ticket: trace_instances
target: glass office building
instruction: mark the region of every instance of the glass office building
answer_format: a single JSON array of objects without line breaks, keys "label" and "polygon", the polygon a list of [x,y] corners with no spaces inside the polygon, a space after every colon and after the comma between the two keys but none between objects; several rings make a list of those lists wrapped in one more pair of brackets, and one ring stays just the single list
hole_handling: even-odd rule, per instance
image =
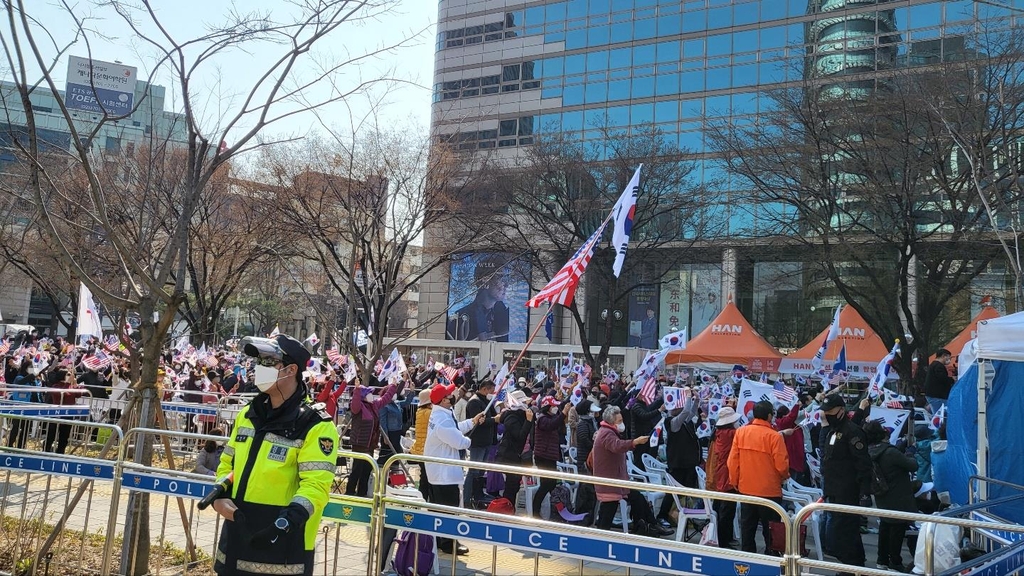
[{"label": "glass office building", "polygon": [[[541,0],[440,0],[433,96],[433,133],[466,152],[478,151],[513,158],[545,134],[567,133],[589,142],[602,138],[597,126],[605,121],[622,128],[653,124],[698,158],[698,177],[705,182],[716,182],[717,215],[728,224],[728,236],[739,239],[757,233],[758,213],[746,206],[737,207],[736,186],[709,153],[705,138],[706,122],[749,123],[771,103],[765,92],[809,79],[836,76],[835,89],[870,92],[873,81],[862,79],[866,73],[944,60],[963,48],[965,35],[1015,26],[1024,18],[1024,0]],[[750,262],[728,245],[722,249],[721,298],[734,294],[757,326],[760,308],[781,300],[796,300],[810,311],[809,299],[818,298],[819,309],[827,309],[828,298],[816,296],[808,267],[795,265],[797,278],[787,281],[771,278],[794,274],[794,264],[783,262]],[[679,282],[697,284],[693,270],[680,272]],[[679,320],[695,332],[702,327],[691,318]],[[844,75],[858,75],[859,81],[838,81]]]}]

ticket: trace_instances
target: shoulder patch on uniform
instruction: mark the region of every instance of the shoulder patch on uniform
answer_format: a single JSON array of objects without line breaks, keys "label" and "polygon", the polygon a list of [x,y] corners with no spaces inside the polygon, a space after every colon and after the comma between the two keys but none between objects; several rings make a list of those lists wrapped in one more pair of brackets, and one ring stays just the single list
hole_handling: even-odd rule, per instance
[{"label": "shoulder patch on uniform", "polygon": [[334,442],[333,438],[327,437],[320,437],[318,443],[319,446],[322,452],[325,456],[332,456],[334,453]]}]

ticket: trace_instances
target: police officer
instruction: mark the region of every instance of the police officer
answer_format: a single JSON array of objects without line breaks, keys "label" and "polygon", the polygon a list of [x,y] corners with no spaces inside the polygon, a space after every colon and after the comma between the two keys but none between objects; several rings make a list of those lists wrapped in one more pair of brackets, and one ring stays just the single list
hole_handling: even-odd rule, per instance
[{"label": "police officer", "polygon": [[[866,437],[862,429],[848,418],[845,402],[839,394],[832,394],[823,401],[822,409],[828,425],[824,441],[821,469],[824,483],[824,495],[830,503],[854,506],[859,505],[862,496],[870,495],[871,464],[867,449]],[[827,538],[833,554],[841,563],[854,566],[864,566],[865,554],[860,532],[859,515],[837,514],[833,512],[830,516]]]},{"label": "police officer", "polygon": [[256,359],[255,383],[260,393],[238,414],[217,470],[219,479],[233,473],[233,481],[226,497],[215,500],[213,506],[226,520],[219,542],[214,567],[217,574],[313,574],[315,537],[335,474],[338,434],[328,413],[310,405],[302,374],[311,356],[299,341],[285,334],[272,339],[247,338],[243,350]]}]

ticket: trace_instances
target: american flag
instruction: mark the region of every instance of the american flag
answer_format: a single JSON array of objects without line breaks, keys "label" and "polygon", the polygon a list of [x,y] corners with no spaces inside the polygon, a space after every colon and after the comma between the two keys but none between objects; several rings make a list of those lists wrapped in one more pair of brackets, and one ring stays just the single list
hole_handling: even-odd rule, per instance
[{"label": "american flag", "polygon": [[435,368],[439,375],[450,383],[454,383],[455,378],[459,376],[460,372],[456,367],[436,363]]},{"label": "american flag", "polygon": [[607,224],[606,220],[554,276],[548,284],[525,304],[530,307],[538,307],[543,302],[565,306],[569,306],[573,303],[575,290],[587,266],[593,255],[594,248],[600,239]]},{"label": "american flag", "polygon": [[789,388],[781,381],[776,381],[773,386],[773,393],[776,399],[789,405],[795,402],[797,398],[793,390]]},{"label": "american flag", "polygon": [[9,341],[5,340],[1,341],[0,342],[0,355],[4,355],[5,354],[10,350],[11,344]]},{"label": "american flag", "polygon": [[96,371],[100,370],[109,364],[110,358],[101,350],[96,350],[95,353],[83,359],[82,363],[89,369]]},{"label": "american flag", "polygon": [[341,366],[343,359],[336,346],[324,351],[329,363],[336,366]]},{"label": "american flag", "polygon": [[645,404],[649,404],[654,401],[657,393],[657,382],[653,377],[649,377],[642,386],[637,396],[640,399],[644,400]]}]

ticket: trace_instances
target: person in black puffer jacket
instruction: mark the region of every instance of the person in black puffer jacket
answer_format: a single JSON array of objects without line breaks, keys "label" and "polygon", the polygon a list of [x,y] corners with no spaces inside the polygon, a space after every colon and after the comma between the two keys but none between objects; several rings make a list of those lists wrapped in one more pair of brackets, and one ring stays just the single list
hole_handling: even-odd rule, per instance
[{"label": "person in black puffer jacket", "polygon": [[576,431],[576,440],[577,454],[576,463],[579,473],[584,474],[590,473],[586,466],[586,462],[593,448],[594,437],[597,431],[598,424],[594,416],[601,411],[600,405],[588,400],[583,400],[576,407],[576,411],[579,416]]},{"label": "person in black puffer jacket", "polygon": [[[664,425],[664,437],[668,470],[672,477],[682,485],[689,488],[697,488],[697,476],[696,467],[702,464],[702,452],[696,431],[701,422],[697,402],[692,395],[682,407],[671,411]],[[663,527],[672,525],[669,515],[675,499],[666,497],[662,502],[658,518]]]},{"label": "person in black puffer jacket", "polygon": [[[870,421],[864,427],[868,445],[868,452],[873,464],[885,480],[885,491],[874,493],[875,503],[879,509],[916,513],[918,510],[914,495],[914,483],[910,475],[917,470],[918,464],[914,457],[906,455],[889,443],[889,434],[878,421]],[[881,517],[879,526],[877,563],[880,569],[888,568],[901,572],[908,571],[902,562],[901,550],[908,526],[908,522]]]},{"label": "person in black puffer jacket", "polygon": [[[660,390],[655,398],[649,405],[638,395],[635,402],[630,410],[631,415],[629,428],[630,434],[629,438],[638,438],[644,436],[650,436],[662,416],[660,409],[663,404],[663,399]],[[649,443],[643,443],[636,446],[633,450],[633,464],[641,470],[645,470],[641,455],[645,453],[657,456],[657,447],[651,447]]]},{"label": "person in black puffer jacket", "polygon": [[[495,421],[504,425],[504,433],[498,447],[496,455],[496,462],[507,465],[516,466],[523,466],[522,455],[525,444],[530,435],[534,425],[534,413],[528,405],[529,399],[522,391],[515,391],[510,393],[510,398],[514,398],[519,405],[515,408],[509,408],[499,414]],[[514,507],[520,486],[522,475],[518,474],[506,474],[504,489],[502,496],[510,501]]]}]

